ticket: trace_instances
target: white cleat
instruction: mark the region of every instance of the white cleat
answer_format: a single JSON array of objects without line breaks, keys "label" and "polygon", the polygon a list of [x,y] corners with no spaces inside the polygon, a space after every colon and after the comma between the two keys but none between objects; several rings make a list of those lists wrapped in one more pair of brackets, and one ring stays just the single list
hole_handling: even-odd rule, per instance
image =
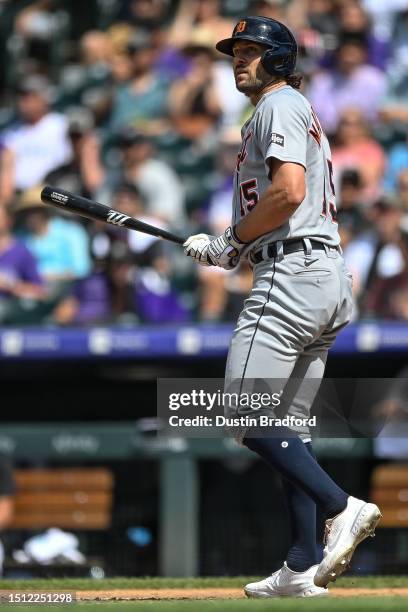
[{"label": "white cleat", "polygon": [[355,549],[368,536],[374,536],[375,529],[382,516],[379,509],[375,504],[367,503],[354,497],[349,496],[345,510],[335,517],[326,521],[326,527],[324,555],[315,575],[314,582],[316,586],[325,587],[330,581],[334,581],[348,568]]},{"label": "white cleat", "polygon": [[258,582],[247,584],[244,588],[245,594],[250,598],[266,598],[289,597],[301,598],[306,597],[321,597],[328,596],[329,592],[327,588],[320,588],[314,584],[313,579],[318,565],[313,566],[304,572],[295,572],[290,569],[285,562],[283,567],[265,579]]}]

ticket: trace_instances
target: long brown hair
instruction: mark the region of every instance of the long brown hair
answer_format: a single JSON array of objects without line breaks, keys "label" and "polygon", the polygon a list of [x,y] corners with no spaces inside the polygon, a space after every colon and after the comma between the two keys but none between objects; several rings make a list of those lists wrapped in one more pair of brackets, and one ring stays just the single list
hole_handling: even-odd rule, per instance
[{"label": "long brown hair", "polygon": [[300,89],[303,76],[299,73],[293,73],[285,77],[285,79],[288,85],[295,89]]}]

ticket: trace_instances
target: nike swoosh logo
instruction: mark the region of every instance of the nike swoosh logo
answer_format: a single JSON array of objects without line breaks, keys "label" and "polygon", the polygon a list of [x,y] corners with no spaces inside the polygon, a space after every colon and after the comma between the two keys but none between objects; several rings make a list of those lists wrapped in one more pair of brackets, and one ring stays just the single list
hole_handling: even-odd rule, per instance
[{"label": "nike swoosh logo", "polygon": [[306,267],[307,267],[316,262],[317,261],[318,261],[317,257],[316,259],[310,260],[305,259],[305,263],[304,261]]}]

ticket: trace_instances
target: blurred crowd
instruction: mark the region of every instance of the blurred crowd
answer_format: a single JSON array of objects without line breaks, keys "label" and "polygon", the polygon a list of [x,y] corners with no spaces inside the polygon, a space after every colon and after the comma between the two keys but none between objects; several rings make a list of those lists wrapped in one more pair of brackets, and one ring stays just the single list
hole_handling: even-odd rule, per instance
[{"label": "blurred crowd", "polygon": [[4,69],[0,75],[0,324],[49,324],[144,323],[235,320],[251,285],[251,270],[245,262],[234,272],[198,267],[185,257],[181,248],[143,234],[58,213],[41,203],[40,192],[45,183],[93,198],[122,212],[184,236],[203,231],[218,236],[230,223],[233,176],[242,125],[252,112],[247,98],[236,91],[229,60],[214,50],[215,41],[229,36],[237,19],[249,13],[280,19],[294,31],[299,45],[298,69],[303,75],[302,91],[310,100],[331,142],[340,231],[345,257],[354,277],[355,318],[408,319],[408,0],[86,0],[0,0],[0,58]]}]

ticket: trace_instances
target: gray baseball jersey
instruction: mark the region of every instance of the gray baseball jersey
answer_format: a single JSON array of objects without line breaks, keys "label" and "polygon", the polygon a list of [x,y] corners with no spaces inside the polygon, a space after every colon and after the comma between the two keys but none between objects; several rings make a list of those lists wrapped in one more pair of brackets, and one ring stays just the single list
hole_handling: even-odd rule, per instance
[{"label": "gray baseball jersey", "polygon": [[237,160],[235,179],[233,205],[233,224],[238,223],[240,219],[250,212],[271,183],[268,161],[272,156],[282,161],[300,163],[306,170],[306,197],[288,221],[275,230],[260,237],[244,250],[244,254],[256,247],[279,240],[307,237],[335,246],[340,242],[336,220],[336,206],[332,175],[331,153],[328,141],[310,104],[300,92],[287,85],[279,89],[266,93],[258,103],[251,118],[246,122],[242,129],[242,144]]}]

